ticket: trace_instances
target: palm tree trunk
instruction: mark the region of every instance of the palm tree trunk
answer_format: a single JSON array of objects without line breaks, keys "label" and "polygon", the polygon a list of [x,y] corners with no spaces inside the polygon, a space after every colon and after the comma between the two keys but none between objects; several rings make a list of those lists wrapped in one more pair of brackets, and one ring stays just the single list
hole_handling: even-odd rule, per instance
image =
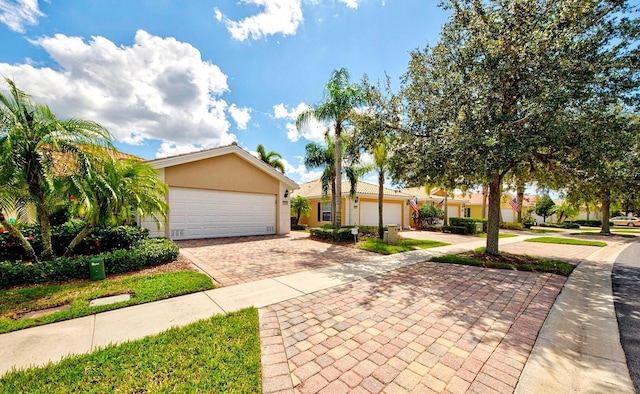
[{"label": "palm tree trunk", "polygon": [[610,227],[609,223],[610,215],[610,190],[603,190],[601,194],[601,212],[602,222],[600,234],[611,235]]},{"label": "palm tree trunk", "polygon": [[380,239],[383,239],[384,234],[383,211],[384,184],[385,179],[384,172],[380,170],[378,178],[379,183],[378,188],[378,220],[379,224],[378,225],[378,235]]},{"label": "palm tree trunk", "polygon": [[517,185],[517,194],[516,198],[517,202],[517,223],[522,223],[523,219],[522,214],[524,195],[525,187],[524,183],[521,183]]},{"label": "palm tree trunk", "polygon": [[38,262],[37,256],[31,244],[16,227],[9,223],[5,216],[0,211],[0,224],[8,231],[11,236],[19,241],[21,245],[25,252],[25,256],[27,261]]},{"label": "palm tree trunk", "polygon": [[65,256],[68,256],[72,254],[75,248],[86,236],[90,233],[93,226],[92,224],[87,223],[83,229],[77,234],[67,247],[65,251]]},{"label": "palm tree trunk", "polygon": [[588,201],[585,205],[586,211],[586,220],[589,220],[590,218],[590,212],[589,205]]},{"label": "palm tree trunk", "polygon": [[336,199],[336,178],[335,174],[332,174],[331,179],[331,220],[333,225],[335,226],[336,220],[335,222],[335,217],[336,211],[335,213]]},{"label": "palm tree trunk", "polygon": [[334,154],[335,160],[335,168],[336,172],[335,181],[335,189],[336,193],[335,208],[334,213],[335,211],[334,226],[337,228],[341,227],[341,216],[342,212],[341,205],[342,190],[341,186],[342,176],[342,163],[341,140],[341,126],[340,122],[336,122],[335,137],[335,150]]},{"label": "palm tree trunk", "polygon": [[444,226],[448,226],[449,221],[448,212],[448,191],[445,189],[443,189],[445,193],[444,200]]},{"label": "palm tree trunk", "polygon": [[49,214],[46,203],[44,200],[44,196],[37,196],[42,199],[36,203],[36,208],[38,216],[38,220],[40,225],[41,236],[42,240],[43,250],[40,257],[44,261],[49,260],[55,257],[53,251],[52,247],[51,234],[51,228]]},{"label": "palm tree trunk", "polygon": [[500,214],[501,181],[501,176],[498,174],[494,174],[491,181],[489,189],[489,207],[488,214],[489,212],[487,233],[486,254],[495,255],[499,254],[498,244],[499,240]]}]

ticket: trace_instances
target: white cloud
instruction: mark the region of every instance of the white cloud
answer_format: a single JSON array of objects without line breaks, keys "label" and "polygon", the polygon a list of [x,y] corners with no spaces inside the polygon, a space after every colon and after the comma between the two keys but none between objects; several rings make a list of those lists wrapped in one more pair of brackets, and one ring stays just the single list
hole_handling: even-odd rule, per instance
[{"label": "white cloud", "polygon": [[341,0],[339,1],[343,3],[348,7],[353,9],[357,9],[358,7],[358,0]]},{"label": "white cloud", "polygon": [[304,183],[315,180],[320,178],[322,174],[322,171],[314,170],[309,171],[302,162],[302,158],[299,158],[300,162],[297,166],[294,166],[285,159],[282,159],[283,163],[285,167],[285,175],[296,181]]},{"label": "white cloud", "polygon": [[221,11],[217,8],[214,8],[214,15],[216,20],[218,21],[222,21],[224,16],[223,15]]},{"label": "white cloud", "polygon": [[217,20],[222,20],[234,39],[243,41],[250,37],[255,40],[274,34],[291,35],[295,34],[299,25],[303,20],[301,0],[241,0],[242,3],[249,4],[254,4],[263,8],[261,12],[238,21],[234,21],[229,19],[216,9],[215,15]]},{"label": "white cloud", "polygon": [[242,108],[237,108],[236,104],[232,104],[228,109],[228,111],[231,116],[236,123],[239,130],[246,130],[247,125],[251,118],[250,111],[251,113],[251,109],[246,107]]},{"label": "white cloud", "polygon": [[8,26],[12,30],[19,33],[25,33],[25,25],[36,25],[38,22],[38,18],[45,16],[39,9],[37,0],[0,0],[0,22]]},{"label": "white cloud", "polygon": [[[225,111],[233,111],[221,97],[228,90],[227,77],[217,65],[202,60],[200,52],[188,43],[180,42],[173,38],[161,38],[141,30],[136,33],[134,45],[129,46],[117,45],[103,37],[92,37],[89,41],[60,34],[31,42],[43,48],[57,64],[56,68],[37,68],[29,64],[13,65],[0,63],[0,74],[14,79],[18,87],[51,107],[59,118],[82,118],[97,121],[109,129],[117,140],[141,145],[145,139],[159,139],[168,144],[159,150],[159,154],[179,147],[192,146],[196,141],[200,149],[231,143],[237,138],[229,132],[230,125]],[[247,109],[237,109],[241,113]],[[243,120],[241,115],[238,124]]]},{"label": "white cloud", "polygon": [[295,123],[297,116],[311,107],[304,103],[300,103],[295,107],[290,110],[283,104],[281,103],[274,106],[274,118],[279,119],[285,119],[289,121],[285,126],[287,130],[287,136],[290,141],[295,142],[299,140],[302,137],[310,141],[317,142],[323,142],[325,138],[325,133],[327,129],[327,125],[313,117],[304,125],[300,131],[297,130]]}]

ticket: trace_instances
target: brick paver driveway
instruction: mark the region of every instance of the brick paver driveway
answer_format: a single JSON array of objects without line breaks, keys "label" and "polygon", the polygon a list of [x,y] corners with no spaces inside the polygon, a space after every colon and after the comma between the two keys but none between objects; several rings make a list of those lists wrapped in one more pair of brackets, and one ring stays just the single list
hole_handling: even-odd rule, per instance
[{"label": "brick paver driveway", "polygon": [[376,254],[353,248],[347,246],[335,245],[310,239],[307,233],[293,232],[285,236],[257,236],[190,240],[177,242],[183,255],[212,277],[219,283],[225,286],[253,281],[342,263],[362,261],[377,255]]},{"label": "brick paver driveway", "polygon": [[461,393],[466,392],[513,392],[540,329],[566,278],[556,275],[498,270],[424,262],[277,304],[260,310],[263,375],[263,392],[342,393],[414,392],[418,393],[441,392]]}]

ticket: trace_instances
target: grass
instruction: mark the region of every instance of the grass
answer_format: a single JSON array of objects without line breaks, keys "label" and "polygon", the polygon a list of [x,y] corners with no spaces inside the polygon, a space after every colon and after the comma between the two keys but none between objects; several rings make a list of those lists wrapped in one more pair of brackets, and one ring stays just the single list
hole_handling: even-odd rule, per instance
[{"label": "grass", "polygon": [[604,242],[578,239],[567,238],[551,237],[539,237],[535,238],[526,239],[525,242],[536,242],[540,243],[561,244],[573,245],[594,246],[603,247],[608,245]]},{"label": "grass", "polygon": [[560,233],[565,232],[561,230],[543,229],[525,229],[525,231],[533,233]]},{"label": "grass", "polygon": [[[598,232],[573,232],[575,233],[570,233],[570,235],[582,235],[597,236],[601,236],[605,237],[609,235],[605,235],[601,234]],[[623,232],[612,232],[612,235],[621,237],[626,238],[635,238],[636,236],[637,235],[630,234],[626,234]]]},{"label": "grass", "polygon": [[[499,233],[499,238],[504,238],[517,237],[518,235],[519,234],[507,233]],[[487,238],[487,234],[485,233],[482,233],[474,235],[477,237],[483,238]]]},{"label": "grass", "polygon": [[67,392],[92,393],[121,392],[125,393],[158,392],[180,392],[261,393],[261,377],[259,327],[257,309],[251,308],[224,315],[220,315],[180,328],[174,328],[157,335],[119,345],[111,345],[90,354],[68,357],[58,363],[10,373],[0,378],[0,393],[26,392],[31,393],[51,393]]},{"label": "grass", "polygon": [[386,255],[409,251],[419,249],[426,249],[436,247],[449,245],[448,243],[429,240],[400,239],[397,245],[393,245],[385,244],[380,238],[366,238],[365,240],[357,245],[358,248],[364,250]]},{"label": "grass", "polygon": [[494,257],[497,260],[490,260],[491,256],[483,255],[477,251],[468,255],[448,255],[431,258],[431,261],[445,263],[475,266],[522,271],[545,272],[555,273],[567,276],[572,272],[574,266],[568,263],[562,261],[526,256],[521,256],[504,253]]},{"label": "grass", "polygon": [[[203,274],[191,271],[175,271],[163,273],[122,277],[93,282],[84,281],[61,284],[49,284],[4,290],[0,290],[0,334],[21,329],[94,314],[104,311],[168,298],[189,293],[210,289],[214,287],[210,278]],[[119,294],[129,294],[133,296],[130,300],[114,304],[93,307],[89,307],[89,303],[92,299]],[[70,309],[33,319],[19,319],[24,313],[70,304]]]}]

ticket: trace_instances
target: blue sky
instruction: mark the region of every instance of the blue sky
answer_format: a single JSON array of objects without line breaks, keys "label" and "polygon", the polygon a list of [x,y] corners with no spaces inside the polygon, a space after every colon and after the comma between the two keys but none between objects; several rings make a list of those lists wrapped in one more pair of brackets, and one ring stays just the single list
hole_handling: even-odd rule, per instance
[{"label": "blue sky", "polygon": [[97,121],[109,128],[120,150],[149,159],[237,142],[243,148],[254,152],[258,143],[283,155],[288,176],[299,182],[315,179],[319,174],[301,164],[305,144],[322,140],[323,124],[311,124],[298,134],[293,124],[297,112],[322,100],[324,86],[333,70],[346,66],[355,82],[365,73],[373,79],[382,78],[386,70],[398,88],[399,79],[407,68],[410,50],[437,41],[440,29],[448,14],[437,7],[435,0],[214,0],[207,1],[131,0],[0,0],[0,74],[14,80],[20,88],[51,107],[59,118],[83,118]]}]

